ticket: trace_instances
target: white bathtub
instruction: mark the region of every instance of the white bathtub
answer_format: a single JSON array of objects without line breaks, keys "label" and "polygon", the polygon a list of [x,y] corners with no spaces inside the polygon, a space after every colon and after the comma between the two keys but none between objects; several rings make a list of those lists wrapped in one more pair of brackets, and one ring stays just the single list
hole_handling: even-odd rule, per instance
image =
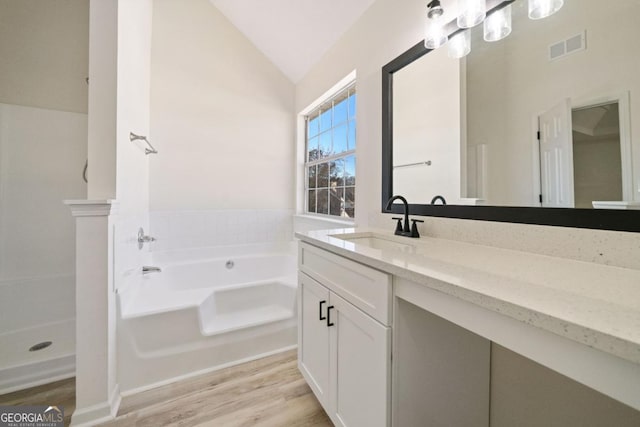
[{"label": "white bathtub", "polygon": [[217,369],[292,348],[296,343],[296,268],[295,245],[289,243],[277,245],[250,245],[216,249],[153,253],[152,265],[160,267],[162,272],[141,276],[119,291],[118,348],[118,380],[125,395],[202,372]]}]

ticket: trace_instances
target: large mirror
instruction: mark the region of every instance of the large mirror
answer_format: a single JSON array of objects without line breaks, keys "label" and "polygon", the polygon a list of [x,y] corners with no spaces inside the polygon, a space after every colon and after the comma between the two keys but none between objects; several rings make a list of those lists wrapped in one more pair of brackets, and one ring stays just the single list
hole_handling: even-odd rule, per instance
[{"label": "large mirror", "polygon": [[[640,1],[630,0],[603,3],[597,0],[566,0],[563,9],[543,20],[530,20],[527,15],[527,0],[488,2],[493,8],[510,4],[513,30],[509,36],[497,42],[484,42],[482,24],[470,30],[471,52],[462,59],[449,59],[447,46],[429,52],[421,42],[383,68],[383,207],[391,194],[402,194],[413,204],[412,211],[418,214],[583,227],[639,231],[640,211],[628,212],[640,208],[640,58],[636,45],[640,37]],[[438,194],[448,203],[446,208],[430,206]]]}]

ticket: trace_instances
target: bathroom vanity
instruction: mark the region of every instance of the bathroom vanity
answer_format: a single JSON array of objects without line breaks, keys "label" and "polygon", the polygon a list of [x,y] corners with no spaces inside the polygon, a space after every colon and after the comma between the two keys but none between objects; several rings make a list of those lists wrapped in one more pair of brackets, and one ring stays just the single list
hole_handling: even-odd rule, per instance
[{"label": "bathroom vanity", "polygon": [[492,361],[493,347],[510,351],[600,393],[624,404],[625,419],[640,420],[640,372],[640,271],[428,237],[416,239],[394,236],[391,232],[369,229],[345,229],[298,233],[299,245],[299,365],[301,372],[336,426],[489,425],[500,402],[494,402],[493,384],[497,359]]}]

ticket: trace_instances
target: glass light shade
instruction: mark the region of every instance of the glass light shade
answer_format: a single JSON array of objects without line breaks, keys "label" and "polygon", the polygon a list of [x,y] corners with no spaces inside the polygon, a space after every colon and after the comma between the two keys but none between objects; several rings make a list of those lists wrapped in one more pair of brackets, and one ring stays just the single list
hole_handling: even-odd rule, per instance
[{"label": "glass light shade", "polygon": [[493,13],[487,17],[483,24],[484,34],[484,40],[490,42],[498,41],[508,36],[512,30],[512,18],[511,5],[509,5]]},{"label": "glass light shade", "polygon": [[440,47],[446,43],[448,39],[445,33],[444,28],[444,22],[439,18],[433,18],[427,21],[425,32],[425,47],[429,49],[436,49]]},{"label": "glass light shade", "polygon": [[528,5],[528,14],[529,18],[534,20],[539,19],[545,18],[555,13],[562,8],[565,0],[529,0]]},{"label": "glass light shade", "polygon": [[459,3],[461,13],[457,18],[458,27],[463,28],[471,28],[481,23],[484,19],[486,15],[486,0],[460,0]]},{"label": "glass light shade", "polygon": [[471,47],[471,42],[470,31],[462,31],[453,36],[449,41],[448,46],[448,55],[450,58],[459,59],[465,56],[470,53]]}]

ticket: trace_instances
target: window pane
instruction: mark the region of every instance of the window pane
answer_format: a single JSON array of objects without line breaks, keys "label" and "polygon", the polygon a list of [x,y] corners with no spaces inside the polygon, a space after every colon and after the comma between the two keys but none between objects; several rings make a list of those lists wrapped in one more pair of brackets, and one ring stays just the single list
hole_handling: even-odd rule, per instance
[{"label": "window pane", "polygon": [[316,188],[316,167],[315,165],[308,168],[308,187],[306,188]]},{"label": "window pane", "polygon": [[327,163],[322,163],[318,165],[317,164],[318,170],[317,169],[318,176],[317,185],[319,188],[324,187],[324,188],[328,187],[329,179],[329,164]]},{"label": "window pane", "polygon": [[336,216],[343,216],[344,210],[344,188],[338,188],[332,187],[329,191],[329,214]]},{"label": "window pane", "polygon": [[324,214],[328,214],[328,189],[324,189],[320,190],[317,190],[317,208],[316,212],[319,213]]},{"label": "window pane", "polygon": [[353,186],[356,182],[355,171],[356,173],[355,164],[355,156],[349,156],[345,158],[345,185]]},{"label": "window pane", "polygon": [[311,138],[315,136],[319,133],[319,118],[318,114],[315,114],[312,119],[311,116],[308,121],[308,138]]},{"label": "window pane", "polygon": [[331,131],[323,133],[322,133],[319,138],[319,158],[329,157],[327,156],[331,155],[331,153]]},{"label": "window pane", "polygon": [[355,212],[355,187],[346,187],[345,190],[345,196],[344,207],[346,216],[351,217],[349,218],[354,218]]},{"label": "window pane", "polygon": [[356,94],[354,93],[349,96],[348,101],[349,118],[353,120],[356,116]]},{"label": "window pane", "polygon": [[320,132],[326,131],[327,130],[331,128],[332,124],[331,117],[331,113],[332,113],[331,109],[327,109],[329,110],[323,111],[320,115]]},{"label": "window pane", "polygon": [[[323,103],[307,117],[307,130],[306,134],[307,146],[307,162],[320,163],[313,166],[306,165],[306,184],[305,193],[307,212],[338,217],[353,217],[356,177],[355,154],[346,155],[347,152],[356,148],[356,93],[354,85],[350,89],[344,90],[329,100]],[[333,156],[333,160],[326,159]]]},{"label": "window pane", "polygon": [[347,112],[348,107],[347,106],[348,103],[346,98],[334,104],[334,109],[333,120],[334,126],[341,123],[346,122],[348,113]]},{"label": "window pane", "polygon": [[336,159],[330,163],[330,186],[333,187],[335,186],[340,187],[344,186],[344,159]]},{"label": "window pane", "polygon": [[308,142],[307,148],[308,154],[308,161],[313,161],[319,159],[318,146],[319,139],[320,138],[316,137],[311,139]]},{"label": "window pane", "polygon": [[351,120],[348,125],[348,150],[352,150],[356,148],[356,122],[355,120]]},{"label": "window pane", "polygon": [[308,208],[308,212],[313,213],[317,212],[316,211],[316,190],[312,190],[308,191],[308,205],[307,203]]},{"label": "window pane", "polygon": [[338,154],[348,150],[347,137],[347,124],[345,123],[333,129],[333,154]]}]

